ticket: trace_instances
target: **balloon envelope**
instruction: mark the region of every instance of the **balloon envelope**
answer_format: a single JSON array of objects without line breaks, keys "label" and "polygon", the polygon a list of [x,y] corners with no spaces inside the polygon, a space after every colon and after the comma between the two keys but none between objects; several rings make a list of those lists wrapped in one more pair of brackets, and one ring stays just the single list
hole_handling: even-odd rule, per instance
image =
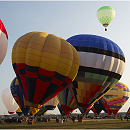
[{"label": "balloon envelope", "polygon": [[14,99],[11,93],[11,92],[10,88],[7,88],[3,90],[1,94],[1,97],[3,102],[5,106],[8,111],[9,114],[14,114],[17,109],[18,109],[18,105]]},{"label": "balloon envelope", "polygon": [[31,107],[34,107],[39,108],[45,103],[55,96],[72,82],[77,74],[79,66],[79,57],[77,52],[74,47],[63,39],[52,34],[49,34],[45,32],[30,32],[20,37],[15,43],[12,52],[12,62],[14,70],[18,78],[22,91],[24,94],[26,100],[26,104]]},{"label": "balloon envelope", "polygon": [[112,7],[108,6],[104,6],[100,8],[99,8],[97,12],[97,17],[100,23],[105,27],[107,27],[111,22],[114,18],[115,16],[115,11]]},{"label": "balloon envelope", "polygon": [[4,25],[2,21],[0,19],[0,65],[2,63],[5,57],[7,51],[8,41],[8,35]]},{"label": "balloon envelope", "polygon": [[25,98],[19,85],[19,83],[17,77],[15,77],[12,81],[10,86],[11,92],[13,96],[13,97],[19,106],[25,116],[28,114],[30,108],[26,106]]},{"label": "balloon envelope", "polygon": [[66,40],[75,47],[78,52],[80,59],[80,64],[78,73],[74,81],[70,84],[70,88],[76,101],[78,106],[87,109],[97,101],[102,96],[116,84],[121,77],[123,73],[125,65],[125,59],[124,55],[122,51],[118,45],[112,41],[106,38],[100,36],[87,34],[79,34],[81,35],[76,35],[71,37]]},{"label": "balloon envelope", "polygon": [[74,98],[70,90],[69,91],[69,87],[66,88],[58,94],[59,100],[61,107],[63,110],[65,114],[66,115],[70,114],[72,111],[78,107]]},{"label": "balloon envelope", "polygon": [[129,89],[125,84],[118,82],[110,91],[106,93],[103,97],[106,101],[107,104],[114,115],[116,115],[118,112],[126,102],[129,98],[130,94],[130,90]]}]

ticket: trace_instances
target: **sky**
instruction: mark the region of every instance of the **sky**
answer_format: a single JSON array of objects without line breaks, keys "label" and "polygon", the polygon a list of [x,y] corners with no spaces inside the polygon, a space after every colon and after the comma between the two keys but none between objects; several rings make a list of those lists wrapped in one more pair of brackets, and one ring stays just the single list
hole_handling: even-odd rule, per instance
[{"label": "sky", "polygon": [[[21,36],[29,32],[36,31],[46,32],[61,37],[66,40],[68,38],[74,35],[81,34],[92,34],[102,36],[107,38],[118,44],[124,53],[126,61],[125,68],[124,72],[119,82],[125,83],[130,89],[130,51],[129,53],[130,43],[130,1],[0,1],[0,18],[3,22],[6,28],[8,35],[8,47],[7,52],[5,58],[3,62],[0,66],[0,95],[3,90],[9,87],[12,81],[16,76],[13,69],[12,64],[11,55],[13,46],[16,40]],[[114,9],[116,13],[115,17],[108,27],[108,32],[104,31],[104,28],[98,20],[96,14],[97,10],[103,6],[110,6]],[[4,105],[0,97],[0,114],[8,114],[7,110]],[[126,112],[130,105],[130,98],[126,103],[120,110],[119,112]],[[53,111],[48,111],[51,113],[55,113],[55,114],[59,113],[58,108]]]}]

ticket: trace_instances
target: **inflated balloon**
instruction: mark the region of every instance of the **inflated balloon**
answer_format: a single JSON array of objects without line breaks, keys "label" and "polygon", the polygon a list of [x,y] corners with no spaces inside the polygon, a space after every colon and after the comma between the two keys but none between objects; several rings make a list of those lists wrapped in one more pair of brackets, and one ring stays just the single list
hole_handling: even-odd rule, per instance
[{"label": "inflated balloon", "polygon": [[71,92],[68,87],[66,88],[58,94],[59,100],[61,107],[64,111],[65,115],[67,115],[71,113],[71,112],[77,108],[78,108],[78,107],[74,98]]},{"label": "inflated balloon", "polygon": [[5,57],[7,51],[8,41],[8,35],[4,25],[2,21],[0,19],[0,64],[1,64]]},{"label": "inflated balloon", "polygon": [[[97,17],[100,23],[105,27],[106,27],[109,25],[114,18],[115,16],[115,11],[112,7],[108,6],[104,6],[100,8],[99,8],[97,12]],[[106,31],[108,30],[105,28],[105,32]]]},{"label": "inflated balloon", "polygon": [[3,90],[1,94],[1,97],[3,102],[5,106],[8,111],[9,114],[14,114],[16,110],[17,110],[19,106],[18,105],[14,99],[11,93],[11,92],[10,88],[7,88]]},{"label": "inflated balloon", "polygon": [[66,40],[75,47],[78,52],[80,59],[80,63],[79,70],[77,76],[74,81],[70,84],[70,88],[76,101],[78,106],[87,109],[106,93],[110,89],[115,86],[115,85],[121,77],[123,73],[125,65],[125,59],[124,55],[122,51],[118,45],[112,41],[106,38],[100,36],[94,35],[84,34],[80,34],[82,35],[76,35],[71,37]]},{"label": "inflated balloon", "polygon": [[20,37],[15,43],[13,47],[12,54],[12,62],[14,70],[18,78],[22,91],[24,94],[26,101],[26,105],[30,107],[40,108],[41,106],[55,96],[61,91],[65,88],[73,81],[77,74],[79,66],[79,58],[78,54],[76,50],[73,46],[63,39],[52,34],[49,34],[45,32],[30,32]]},{"label": "inflated balloon", "polygon": [[25,116],[28,114],[30,108],[26,106],[25,98],[19,85],[19,83],[17,77],[15,77],[12,81],[10,87],[12,95],[15,100],[19,106]]},{"label": "inflated balloon", "polygon": [[114,115],[116,115],[118,112],[126,102],[129,98],[130,94],[130,90],[129,89],[125,84],[118,82],[110,91],[103,96],[103,97],[106,101],[107,104]]}]

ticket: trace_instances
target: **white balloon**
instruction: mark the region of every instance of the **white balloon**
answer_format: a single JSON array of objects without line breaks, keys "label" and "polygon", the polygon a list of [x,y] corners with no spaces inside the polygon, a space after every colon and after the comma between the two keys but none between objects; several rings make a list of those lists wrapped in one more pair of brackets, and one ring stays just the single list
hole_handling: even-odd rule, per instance
[{"label": "white balloon", "polygon": [[10,114],[16,113],[15,112],[18,108],[19,107],[12,95],[11,92],[10,88],[5,88],[7,89],[3,90],[2,94],[1,92],[1,97],[3,102],[5,106],[8,111],[9,115]]}]

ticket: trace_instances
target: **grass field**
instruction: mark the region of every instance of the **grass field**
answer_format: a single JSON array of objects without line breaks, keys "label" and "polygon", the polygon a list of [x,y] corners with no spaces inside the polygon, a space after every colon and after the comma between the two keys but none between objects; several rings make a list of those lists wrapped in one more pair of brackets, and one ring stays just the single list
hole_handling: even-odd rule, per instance
[{"label": "grass field", "polygon": [[56,121],[44,122],[34,122],[33,125],[28,125],[26,121],[23,121],[23,122],[19,124],[15,123],[4,123],[0,124],[0,129],[130,129],[130,121],[124,120],[123,121],[119,120],[106,120],[108,119],[102,120],[99,119],[95,120],[84,120],[84,121],[80,123],[81,122],[76,121],[73,123],[72,121],[68,121],[63,123],[59,122],[60,123],[56,123]]}]

